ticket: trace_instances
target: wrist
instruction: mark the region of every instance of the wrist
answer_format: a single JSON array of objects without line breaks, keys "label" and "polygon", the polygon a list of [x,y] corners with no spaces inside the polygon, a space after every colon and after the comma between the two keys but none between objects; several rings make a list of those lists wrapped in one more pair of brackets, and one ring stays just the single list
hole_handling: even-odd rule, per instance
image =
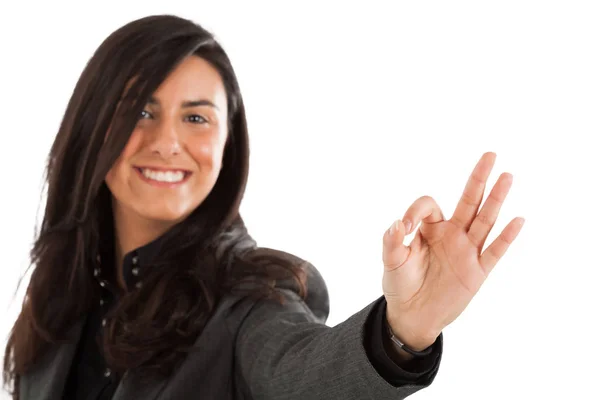
[{"label": "wrist", "polygon": [[[416,357],[400,348],[393,342],[388,334],[384,334],[384,340],[383,338],[384,348],[386,353],[396,364],[401,366],[409,362]],[[385,332],[387,333],[387,329]]]},{"label": "wrist", "polygon": [[423,331],[412,328],[409,324],[397,319],[392,320],[386,310],[386,330],[390,335],[392,334],[413,351],[420,352],[434,344],[439,334],[431,333],[419,333]]}]

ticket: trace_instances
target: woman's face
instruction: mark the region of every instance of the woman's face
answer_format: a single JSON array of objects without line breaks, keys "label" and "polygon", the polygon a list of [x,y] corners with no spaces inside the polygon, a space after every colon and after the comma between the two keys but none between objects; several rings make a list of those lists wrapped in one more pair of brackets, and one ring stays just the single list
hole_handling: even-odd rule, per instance
[{"label": "woman's face", "polygon": [[112,194],[115,215],[127,215],[129,220],[143,219],[172,225],[186,218],[210,193],[219,175],[227,133],[227,102],[226,93],[219,73],[205,60],[196,56],[190,56],[179,65],[157,89],[139,117],[139,121],[122,153],[106,176],[106,182]]}]

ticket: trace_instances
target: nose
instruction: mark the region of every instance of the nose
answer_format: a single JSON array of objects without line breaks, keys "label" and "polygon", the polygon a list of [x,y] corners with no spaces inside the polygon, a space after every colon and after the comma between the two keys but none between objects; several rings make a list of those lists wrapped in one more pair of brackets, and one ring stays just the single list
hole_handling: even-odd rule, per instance
[{"label": "nose", "polygon": [[152,136],[152,141],[150,145],[150,149],[153,153],[162,157],[163,158],[168,158],[177,155],[181,153],[181,143],[177,128],[174,121],[165,118],[155,129]]}]

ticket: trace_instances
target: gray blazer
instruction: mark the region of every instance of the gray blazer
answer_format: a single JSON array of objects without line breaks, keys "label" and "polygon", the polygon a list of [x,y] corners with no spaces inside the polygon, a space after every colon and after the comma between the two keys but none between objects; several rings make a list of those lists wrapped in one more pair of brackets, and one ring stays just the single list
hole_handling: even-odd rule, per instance
[{"label": "gray blazer", "polygon": [[[318,271],[313,266],[309,275],[309,290],[307,300],[303,301],[289,289],[281,288],[287,299],[284,305],[269,301],[253,301],[235,296],[225,297],[219,304],[215,313],[196,342],[196,351],[192,352],[170,379],[144,382],[133,372],[125,374],[114,396],[114,400],[136,399],[140,400],[193,399],[218,400],[239,399],[278,399],[295,400],[318,399],[403,399],[430,384],[395,387],[386,382],[372,366],[365,351],[362,339],[366,320],[377,300],[335,327],[324,326],[329,312],[329,300],[326,285]],[[40,360],[32,371],[20,379],[21,400],[56,400],[60,399],[84,323],[81,319],[69,331],[70,343],[54,347]]]}]

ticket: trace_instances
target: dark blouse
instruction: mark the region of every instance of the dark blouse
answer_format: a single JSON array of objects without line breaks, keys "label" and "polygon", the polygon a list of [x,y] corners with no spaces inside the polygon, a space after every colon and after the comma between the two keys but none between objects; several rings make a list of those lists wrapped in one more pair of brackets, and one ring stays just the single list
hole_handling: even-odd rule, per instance
[{"label": "dark blouse", "polygon": [[[118,298],[118,292],[113,284],[114,280],[107,276],[108,271],[97,269],[93,272],[103,289],[103,294],[101,300],[88,315],[66,384],[63,398],[81,400],[102,400],[111,399],[119,384],[119,378],[107,367],[98,344],[104,322],[104,316]],[[432,353],[425,358],[413,360],[401,368],[388,356],[384,347],[384,328],[386,303],[383,299],[369,316],[365,332],[364,346],[369,359],[378,373],[392,385],[399,386],[415,383],[429,379],[437,372],[441,350],[441,336],[435,341]],[[126,255],[123,264],[124,280],[129,288],[142,284],[144,268],[156,253],[158,245],[153,242]]]}]

